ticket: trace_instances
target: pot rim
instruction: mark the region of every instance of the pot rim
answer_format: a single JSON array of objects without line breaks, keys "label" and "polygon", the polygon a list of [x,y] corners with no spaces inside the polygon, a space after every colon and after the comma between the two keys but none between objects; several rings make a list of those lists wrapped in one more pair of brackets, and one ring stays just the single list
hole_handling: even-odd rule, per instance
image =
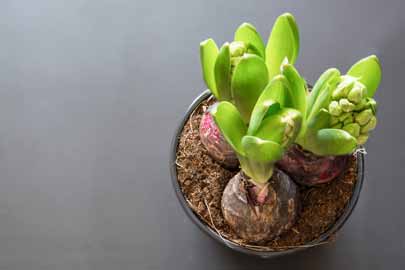
[{"label": "pot rim", "polygon": [[176,129],[170,148],[170,171],[172,183],[174,189],[177,197],[183,209],[191,220],[202,230],[218,242],[234,250],[250,255],[258,256],[263,258],[267,258],[294,253],[298,251],[307,249],[311,246],[315,246],[327,240],[332,235],[341,229],[352,213],[358,201],[364,180],[364,154],[358,151],[356,155],[357,161],[357,180],[353,190],[352,196],[345,207],[343,212],[334,224],[316,239],[301,247],[297,247],[285,250],[273,251],[257,251],[240,245],[222,237],[202,220],[198,216],[189,206],[181,190],[177,177],[177,168],[176,164],[177,154],[177,150],[180,136],[184,126],[191,114],[199,104],[211,95],[210,91],[207,89],[201,93],[198,97],[196,97],[187,110]]}]

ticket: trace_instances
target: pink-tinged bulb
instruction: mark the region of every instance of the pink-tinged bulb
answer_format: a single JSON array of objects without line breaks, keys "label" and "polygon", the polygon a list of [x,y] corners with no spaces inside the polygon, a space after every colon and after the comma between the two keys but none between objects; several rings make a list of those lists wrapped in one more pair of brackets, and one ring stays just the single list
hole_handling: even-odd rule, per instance
[{"label": "pink-tinged bulb", "polygon": [[227,142],[221,133],[214,120],[212,116],[208,111],[203,114],[200,124],[199,128],[200,140],[207,150],[211,157],[224,166],[228,168],[237,168],[239,164],[236,154],[232,148]]},{"label": "pink-tinged bulb", "polygon": [[349,156],[317,156],[314,154],[306,151],[296,145],[294,145],[284,154],[283,159],[277,162],[277,166],[288,174],[293,178],[293,180],[301,184],[311,186],[329,182],[341,175],[346,170],[349,158]]}]

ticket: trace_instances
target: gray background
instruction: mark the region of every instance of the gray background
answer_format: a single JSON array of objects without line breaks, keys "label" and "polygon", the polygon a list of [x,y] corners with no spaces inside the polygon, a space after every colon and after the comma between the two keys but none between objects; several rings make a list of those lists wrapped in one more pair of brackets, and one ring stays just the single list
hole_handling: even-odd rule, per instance
[{"label": "gray background", "polygon": [[[391,1],[324,1],[201,1],[72,0],[24,1],[0,0],[0,269],[256,269],[403,269],[404,235],[404,150],[401,138],[405,138],[404,119],[404,78],[405,4],[403,0]],[[359,203],[336,243],[292,256],[266,261],[235,253],[213,241],[193,225],[180,207],[171,186],[168,167],[169,143],[176,126],[192,99],[204,89],[200,71],[198,45],[204,38],[213,37],[219,43],[232,39],[234,29],[245,20],[254,23],[266,39],[275,17],[285,11],[293,12],[299,24],[302,46],[297,66],[311,83],[328,67],[335,66],[345,71],[352,63],[373,52],[380,57],[385,75],[377,96],[380,106],[378,127],[367,144],[367,177]]]}]

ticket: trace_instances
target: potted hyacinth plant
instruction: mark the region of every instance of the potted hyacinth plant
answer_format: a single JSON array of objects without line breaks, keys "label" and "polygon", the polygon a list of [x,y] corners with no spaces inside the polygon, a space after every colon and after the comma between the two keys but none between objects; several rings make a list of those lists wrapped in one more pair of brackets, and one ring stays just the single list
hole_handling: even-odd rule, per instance
[{"label": "potted hyacinth plant", "polygon": [[[219,50],[213,39],[208,39],[200,43],[200,56],[204,80],[208,88],[217,101],[227,101],[235,105],[238,109],[244,122],[248,124],[253,107],[264,88],[273,77],[280,73],[280,64],[286,57],[290,63],[294,63],[298,55],[299,47],[299,36],[297,24],[293,16],[289,12],[278,17],[269,36],[267,46],[265,46],[261,37],[254,26],[248,23],[242,23],[235,32],[234,41],[224,43]],[[238,160],[234,151],[226,141],[213,120],[210,110],[217,105],[213,104],[205,113],[200,125],[200,137],[209,154],[219,162],[230,168],[238,167]]]},{"label": "potted hyacinth plant", "polygon": [[172,146],[173,162],[171,169],[174,188],[185,211],[196,224],[215,239],[232,248],[242,252],[267,257],[288,253],[325,243],[332,235],[338,231],[350,215],[357,201],[363,181],[363,156],[358,153],[354,154],[368,139],[369,132],[375,128],[377,107],[373,96],[381,80],[381,68],[377,57],[373,55],[358,61],[343,75],[335,68],[326,70],[311,89],[294,65],[299,52],[299,32],[295,19],[291,14],[285,13],[276,19],[266,45],[253,25],[245,22],[237,28],[232,43],[225,42],[219,49],[211,38],[200,43],[200,54],[203,77],[208,89],[193,102],[175,135]]}]

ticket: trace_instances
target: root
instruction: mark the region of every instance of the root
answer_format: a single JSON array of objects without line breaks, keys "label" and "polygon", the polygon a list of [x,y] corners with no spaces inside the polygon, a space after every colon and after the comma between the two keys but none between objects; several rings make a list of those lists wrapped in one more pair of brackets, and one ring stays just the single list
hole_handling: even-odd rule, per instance
[{"label": "root", "polygon": [[365,155],[367,154],[367,152],[364,146],[357,148],[353,153],[353,154],[356,158],[357,154],[358,153]]},{"label": "root", "polygon": [[212,101],[210,100],[214,99],[214,96],[212,95],[211,94],[207,100],[207,102]]},{"label": "root", "polygon": [[178,159],[176,159],[175,162],[176,165],[181,168],[187,171],[187,170],[184,166],[179,163],[178,164]]}]

